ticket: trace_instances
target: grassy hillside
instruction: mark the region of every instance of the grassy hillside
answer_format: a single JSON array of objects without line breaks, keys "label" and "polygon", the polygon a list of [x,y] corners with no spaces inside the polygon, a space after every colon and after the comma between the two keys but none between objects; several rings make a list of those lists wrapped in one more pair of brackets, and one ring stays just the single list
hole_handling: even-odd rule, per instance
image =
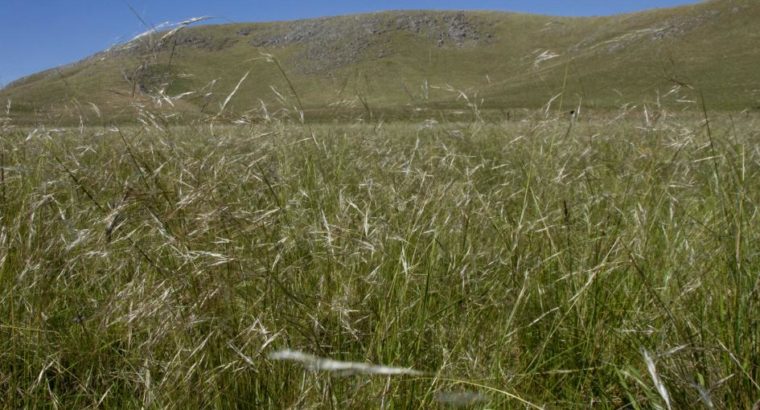
[{"label": "grassy hillside", "polygon": [[307,118],[334,118],[344,115],[374,117],[398,115],[406,117],[422,110],[467,107],[464,97],[481,108],[503,110],[519,107],[539,107],[554,99],[554,106],[616,107],[628,103],[660,103],[676,109],[688,106],[702,92],[713,108],[737,110],[760,108],[760,56],[754,51],[760,39],[760,3],[748,0],[717,0],[686,7],[599,18],[570,18],[486,12],[393,12],[263,24],[206,25],[148,35],[75,64],[24,78],[0,91],[0,99],[13,101],[12,111],[18,117],[48,122],[83,117],[89,122],[134,118],[139,106],[158,109],[170,107],[181,119],[214,117],[238,82],[249,73],[223,113],[228,119],[255,118],[287,110],[292,113],[305,110]]}]

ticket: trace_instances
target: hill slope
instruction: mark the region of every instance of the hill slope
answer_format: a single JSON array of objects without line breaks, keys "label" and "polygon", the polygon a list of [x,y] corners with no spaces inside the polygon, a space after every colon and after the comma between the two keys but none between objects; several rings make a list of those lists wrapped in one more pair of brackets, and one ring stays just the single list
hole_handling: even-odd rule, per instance
[{"label": "hill slope", "polygon": [[687,108],[701,91],[713,108],[742,109],[760,107],[760,57],[755,50],[760,38],[760,3],[748,0],[714,0],[692,6],[599,18],[566,18],[491,12],[392,12],[262,24],[207,25],[149,34],[71,65],[37,74],[13,83],[0,91],[0,101],[13,100],[12,111],[18,117],[42,121],[99,117],[115,121],[134,118],[136,109],[164,107],[187,119],[219,114],[229,94],[241,84],[223,111],[230,118],[265,116],[279,110],[305,110],[308,118],[332,117],[349,111],[378,116],[394,112],[411,113],[429,108],[465,107],[461,91],[473,102],[486,108],[539,107],[554,99],[555,106],[617,107],[627,103],[652,102]]}]

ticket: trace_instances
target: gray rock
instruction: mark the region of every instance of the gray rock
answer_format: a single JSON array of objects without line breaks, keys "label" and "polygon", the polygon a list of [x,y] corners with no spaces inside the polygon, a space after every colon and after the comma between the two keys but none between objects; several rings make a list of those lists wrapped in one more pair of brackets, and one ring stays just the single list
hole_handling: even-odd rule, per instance
[{"label": "gray rock", "polygon": [[260,30],[247,32],[250,37],[249,44],[255,47],[266,48],[277,48],[295,45],[301,46],[299,57],[305,57],[308,61],[307,65],[298,68],[303,72],[319,72],[347,65],[367,56],[385,57],[393,51],[385,48],[372,54],[367,54],[369,49],[382,47],[385,35],[397,32],[408,33],[422,38],[440,47],[463,47],[474,46],[493,40],[493,33],[483,32],[484,23],[475,17],[469,16],[462,12],[454,13],[435,13],[415,12],[413,13],[399,13],[393,16],[381,15],[369,15],[350,17],[336,17],[268,25]]}]

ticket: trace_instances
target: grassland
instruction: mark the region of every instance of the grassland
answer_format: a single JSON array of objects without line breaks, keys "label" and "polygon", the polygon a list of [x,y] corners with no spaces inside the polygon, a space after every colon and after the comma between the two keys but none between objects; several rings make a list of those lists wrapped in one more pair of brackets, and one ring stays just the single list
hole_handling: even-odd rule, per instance
[{"label": "grassland", "polygon": [[[16,119],[29,125],[52,124],[77,125],[82,117],[87,124],[133,123],[141,108],[161,105],[181,123],[210,116],[244,75],[249,74],[227,111],[230,116],[243,117],[262,102],[274,111],[292,109],[290,88],[295,88],[309,120],[330,122],[333,118],[367,111],[375,118],[408,120],[420,109],[461,108],[460,90],[487,109],[539,108],[554,97],[559,105],[614,110],[626,103],[666,104],[672,109],[688,109],[696,98],[672,98],[674,88],[702,90],[716,109],[735,112],[760,109],[757,44],[760,38],[760,4],[754,0],[713,0],[689,6],[607,17],[571,18],[490,12],[403,11],[286,22],[253,24],[245,23],[186,27],[178,31],[154,33],[114,47],[75,64],[43,72],[18,81],[0,91],[0,102],[11,98]],[[267,56],[280,60],[282,71]]]},{"label": "grassland", "polygon": [[[753,115],[680,114],[638,109],[604,117],[572,120],[554,112],[534,112],[518,121],[312,125],[276,119],[258,125],[161,127],[158,120],[137,127],[15,128],[12,116],[3,120],[0,185],[0,400],[4,408],[441,408],[458,405],[476,408],[750,408],[760,397],[760,262],[759,119]],[[286,349],[340,362],[311,363],[312,370],[274,354]],[[411,374],[390,376],[356,365],[331,372],[348,361],[416,370]],[[160,114],[145,112],[141,119],[159,118]]]},{"label": "grassland", "polygon": [[760,6],[745,0],[718,0],[687,7],[603,18],[574,19],[494,13],[398,12],[283,23],[206,26],[148,35],[73,65],[23,79],[1,90],[0,141],[0,408],[387,408],[664,408],[758,408],[760,402],[760,122],[755,53]]}]

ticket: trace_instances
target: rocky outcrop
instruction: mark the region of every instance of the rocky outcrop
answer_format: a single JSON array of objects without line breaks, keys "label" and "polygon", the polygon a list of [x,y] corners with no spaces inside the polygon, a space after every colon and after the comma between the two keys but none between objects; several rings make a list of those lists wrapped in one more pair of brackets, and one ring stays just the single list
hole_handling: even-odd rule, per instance
[{"label": "rocky outcrop", "polygon": [[346,17],[339,17],[274,24],[265,26],[253,25],[240,28],[237,32],[238,36],[250,37],[249,44],[259,48],[277,48],[296,45],[301,47],[298,57],[302,57],[309,63],[299,69],[304,72],[318,72],[338,68],[355,62],[367,53],[372,47],[379,47],[373,56],[380,59],[390,53],[381,47],[385,36],[398,33],[414,35],[439,47],[468,47],[477,46],[493,39],[493,34],[487,31],[487,24],[473,16],[462,13],[426,13],[418,12]]}]

